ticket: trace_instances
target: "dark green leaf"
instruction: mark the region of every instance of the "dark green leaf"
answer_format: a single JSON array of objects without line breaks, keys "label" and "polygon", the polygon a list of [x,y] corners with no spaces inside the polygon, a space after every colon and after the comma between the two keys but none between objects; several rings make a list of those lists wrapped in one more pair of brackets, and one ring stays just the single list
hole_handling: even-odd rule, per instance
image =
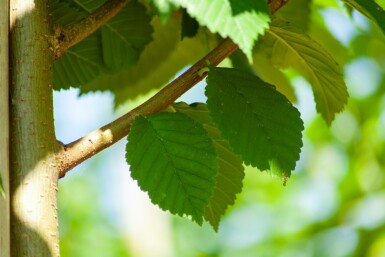
[{"label": "dark green leaf", "polygon": [[202,223],[205,210],[213,193],[215,185],[215,178],[217,174],[216,153],[211,141],[202,125],[185,115],[180,113],[161,113],[153,115],[137,117],[132,125],[128,140],[126,157],[130,167],[132,177],[137,180],[141,189],[147,192],[153,203],[158,205],[164,210],[169,210],[172,214],[190,215],[198,224]]},{"label": "dark green leaf", "polygon": [[212,32],[219,33],[223,38],[230,37],[235,43],[239,45],[240,49],[245,53],[249,60],[251,60],[252,54],[252,50],[254,43],[258,36],[262,34],[267,27],[270,20],[266,1],[244,0],[213,0],[209,1],[205,0],[197,0],[193,1],[189,0],[169,0],[172,2],[186,9],[191,16],[197,19],[200,24],[208,27]]},{"label": "dark green leaf", "polygon": [[71,2],[59,0],[52,0],[49,5],[50,11],[50,16],[52,17],[52,21],[56,24],[64,25],[68,25],[76,22],[80,20],[86,16],[87,12],[83,10],[78,8],[73,4],[71,4]]},{"label": "dark green leaf", "polygon": [[232,65],[232,67],[243,71],[251,73],[249,74],[257,75],[257,73],[254,68],[248,60],[246,56],[241,50],[237,49],[229,58],[230,58]]},{"label": "dark green leaf", "polygon": [[182,14],[182,28],[181,37],[182,39],[185,37],[194,37],[198,33],[199,25],[197,21],[193,18],[184,10]]},{"label": "dark green leaf", "polygon": [[76,45],[67,50],[67,52],[58,60],[54,63],[53,70],[53,80],[54,88],[58,90],[61,89],[66,89],[70,87],[78,87],[90,81],[102,73],[108,72],[107,68],[103,63],[103,59],[101,49],[102,48],[101,43],[100,32],[97,31]]},{"label": "dark green leaf", "polygon": [[202,124],[205,129],[212,140],[217,152],[217,157],[218,173],[216,185],[213,195],[205,211],[205,219],[213,226],[214,230],[218,230],[220,218],[225,212],[229,205],[233,205],[237,194],[242,191],[242,181],[244,177],[244,169],[242,165],[242,161],[240,159],[231,149],[227,141],[222,138],[219,129],[213,124],[207,108],[205,104],[195,104],[190,106],[185,103],[178,103],[173,105],[176,110],[187,115],[196,121]]},{"label": "dark green leaf", "polygon": [[[93,80],[101,74],[104,74],[119,71],[126,69],[137,63],[140,54],[152,38],[152,28],[150,24],[150,18],[143,6],[135,1],[133,1],[120,12],[96,32],[68,50],[54,65],[54,85],[55,89],[74,87],[79,87]],[[75,19],[71,13],[75,13],[81,17],[85,16],[101,5],[105,2],[100,0],[86,1],[69,1],[68,4],[56,1],[52,3],[51,11],[56,21],[61,24],[66,25],[71,24],[71,19]]]},{"label": "dark green leaf", "polygon": [[221,131],[223,137],[227,139],[234,151],[240,154],[244,162],[262,170],[266,170],[270,169],[278,172],[286,177],[290,176],[291,172],[295,167],[296,162],[299,158],[300,151],[302,146],[302,136],[303,124],[298,111],[289,101],[272,86],[263,81],[257,77],[238,70],[226,68],[213,68],[208,72],[206,94],[208,107],[211,116]]},{"label": "dark green leaf", "polygon": [[128,5],[109,21],[101,28],[102,34],[103,58],[106,65],[114,71],[125,69],[137,63],[140,55],[145,47],[152,39],[152,34],[153,30],[150,23],[152,19],[146,13],[146,9],[141,5],[134,1],[133,3]]}]

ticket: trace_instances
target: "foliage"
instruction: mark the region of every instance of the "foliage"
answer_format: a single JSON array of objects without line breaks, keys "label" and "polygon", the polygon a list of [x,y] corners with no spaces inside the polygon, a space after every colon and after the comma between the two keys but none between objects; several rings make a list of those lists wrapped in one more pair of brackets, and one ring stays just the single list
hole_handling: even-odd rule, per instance
[{"label": "foliage", "polygon": [[[120,13],[92,35],[68,50],[66,54],[56,61],[54,68],[54,88],[59,89],[78,87],[84,92],[103,90],[113,91],[118,104],[163,85],[184,66],[192,64],[200,58],[194,54],[208,47],[212,41],[221,42],[221,38],[230,37],[238,46],[247,61],[241,62],[234,56],[231,68],[214,68],[208,63],[208,73],[206,90],[207,104],[201,103],[190,106],[183,103],[176,104],[167,111],[146,116],[140,115],[135,119],[128,137],[126,156],[133,177],[154,203],[174,214],[187,215],[200,225],[205,218],[217,231],[220,218],[242,189],[243,170],[241,163],[263,170],[271,170],[286,181],[295,168],[301,151],[303,124],[299,112],[290,100],[295,99],[287,74],[301,74],[311,86],[317,111],[330,127],[337,113],[342,112],[348,101],[348,94],[341,65],[337,64],[333,54],[307,34],[320,25],[306,13],[313,5],[308,1],[292,0],[275,13],[268,11],[276,1],[270,6],[264,1],[247,0],[243,1],[225,0],[205,1],[183,0],[153,1],[140,3],[132,0]],[[53,19],[56,23],[67,25],[81,18],[104,3],[104,1],[89,1],[53,0],[51,6]],[[370,18],[383,30],[384,10],[373,1],[358,1],[349,0],[344,3]],[[185,34],[196,23],[201,27]]]}]

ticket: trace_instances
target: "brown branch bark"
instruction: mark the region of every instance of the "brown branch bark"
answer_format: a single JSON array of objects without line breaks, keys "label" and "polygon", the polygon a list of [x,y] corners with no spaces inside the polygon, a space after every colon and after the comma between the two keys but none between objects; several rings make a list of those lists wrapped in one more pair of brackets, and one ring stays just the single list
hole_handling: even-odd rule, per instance
[{"label": "brown branch bark", "polygon": [[269,7],[271,14],[273,14],[286,4],[287,4],[289,0],[268,0]]},{"label": "brown branch bark", "polygon": [[204,78],[207,74],[198,74],[201,69],[207,67],[208,64],[215,66],[235,51],[239,47],[229,39],[225,39],[224,41],[185,72],[161,90],[147,101],[116,120],[67,145],[64,145],[62,150],[58,156],[60,168],[60,177],[62,177],[70,170],[77,165],[118,141],[129,133],[130,127],[136,116],[141,115],[146,115],[160,112],[170,105],[179,97]]},{"label": "brown branch bark", "polygon": [[56,59],[63,55],[70,47],[78,43],[101,27],[104,24],[113,17],[124,7],[131,1],[129,0],[108,0],[104,5],[100,7],[83,19],[76,23],[66,26],[57,26],[54,32],[54,35],[51,39],[52,50]]}]

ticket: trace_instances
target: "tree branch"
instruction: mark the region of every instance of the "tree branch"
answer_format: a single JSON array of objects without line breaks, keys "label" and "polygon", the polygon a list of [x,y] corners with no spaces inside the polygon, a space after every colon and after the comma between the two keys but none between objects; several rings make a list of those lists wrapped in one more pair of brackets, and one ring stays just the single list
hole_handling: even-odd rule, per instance
[{"label": "tree branch", "polygon": [[[239,47],[230,39],[225,39],[224,41],[180,76],[174,80],[148,100],[126,114],[112,122],[69,144],[63,146],[62,151],[58,153],[57,158],[60,172],[59,177],[64,177],[67,172],[79,164],[112,145],[121,139],[129,133],[130,127],[136,116],[153,114],[162,111],[170,105],[183,94],[204,78],[206,77],[207,73],[201,74],[202,69],[209,65],[216,66],[227,57],[231,55]],[[77,43],[96,30],[107,21],[122,9],[130,0],[123,2],[120,0],[111,0],[87,17],[76,24],[62,29],[58,31],[55,38],[61,42],[55,52],[57,57],[61,55],[71,46]],[[288,2],[288,0],[268,0],[272,14]]]},{"label": "tree branch", "polygon": [[56,59],[60,57],[72,46],[78,43],[98,29],[114,16],[124,7],[131,1],[129,0],[108,0],[105,4],[97,9],[92,13],[87,16],[83,19],[76,23],[65,26],[60,26],[56,27],[54,31],[54,35],[51,39],[52,50]]},{"label": "tree branch", "polygon": [[224,41],[180,76],[174,80],[148,100],[126,114],[114,121],[69,144],[63,145],[63,149],[57,156],[60,173],[60,178],[65,176],[66,172],[106,148],[112,145],[121,139],[129,133],[130,127],[136,116],[141,115],[146,115],[156,113],[163,110],[173,103],[178,98],[206,76],[206,73],[200,74],[198,73],[209,64],[215,66],[238,49],[238,46],[229,39],[225,39]]},{"label": "tree branch", "polygon": [[271,14],[273,14],[286,4],[290,0],[268,0],[269,7]]}]

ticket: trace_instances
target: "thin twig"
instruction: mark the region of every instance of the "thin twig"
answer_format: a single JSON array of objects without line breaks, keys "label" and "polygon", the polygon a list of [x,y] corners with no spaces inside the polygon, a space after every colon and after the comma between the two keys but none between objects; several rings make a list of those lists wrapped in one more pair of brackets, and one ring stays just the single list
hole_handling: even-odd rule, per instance
[{"label": "thin twig", "polygon": [[54,35],[51,40],[52,49],[54,53],[55,58],[57,59],[63,55],[70,47],[78,43],[94,32],[98,29],[114,16],[124,7],[131,1],[129,0],[109,0],[102,6],[97,9],[92,13],[87,16],[83,19],[76,23],[65,26],[57,26],[54,31]]},{"label": "thin twig", "polygon": [[178,98],[205,77],[207,73],[198,74],[200,70],[207,67],[208,63],[213,66],[217,65],[236,50],[239,47],[229,39],[226,39],[207,55],[196,63],[184,73],[174,80],[148,100],[126,114],[112,122],[67,145],[64,145],[62,150],[57,157],[60,170],[60,177],[63,177],[70,170],[77,165],[118,141],[129,133],[130,127],[136,116],[141,115],[146,115],[156,113],[162,111],[174,102]]}]

